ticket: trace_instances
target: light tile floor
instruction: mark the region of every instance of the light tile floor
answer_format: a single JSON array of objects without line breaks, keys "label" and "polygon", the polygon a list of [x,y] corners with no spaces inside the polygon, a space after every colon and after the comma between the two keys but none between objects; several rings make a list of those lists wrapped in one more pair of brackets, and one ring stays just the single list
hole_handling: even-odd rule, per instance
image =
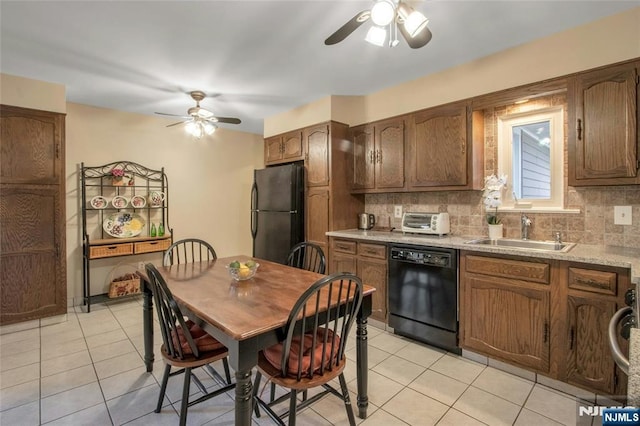
[{"label": "light tile floor", "polygon": [[[160,414],[154,413],[163,366],[162,361],[155,362],[153,375],[146,373],[142,358],[143,350],[141,298],[93,306],[89,315],[78,308],[57,324],[55,319],[36,322],[37,328],[22,329],[34,325],[24,324],[2,328],[0,339],[0,424],[5,425],[177,425],[182,382],[179,377],[170,380],[164,407]],[[369,326],[369,414],[366,420],[356,419],[360,425],[558,425],[592,424],[591,418],[577,418],[576,398],[527,379],[392,334]],[[233,425],[233,391],[188,409],[188,425]],[[304,425],[343,425],[348,424],[342,403],[335,397],[327,396],[299,414],[298,423]],[[349,359],[345,373],[355,406],[355,337],[351,335],[347,355]],[[208,388],[219,385],[202,370],[198,375]],[[156,328],[155,359],[159,359],[160,333]],[[264,414],[255,424],[272,424]],[[193,386],[193,394],[200,392]],[[596,418],[593,424],[601,424]]]}]

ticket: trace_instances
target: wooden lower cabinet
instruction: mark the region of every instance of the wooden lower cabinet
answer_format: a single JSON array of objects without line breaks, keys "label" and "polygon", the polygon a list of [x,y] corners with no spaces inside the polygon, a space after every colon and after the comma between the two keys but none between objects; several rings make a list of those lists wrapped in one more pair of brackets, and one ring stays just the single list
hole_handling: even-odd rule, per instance
[{"label": "wooden lower cabinet", "polygon": [[[614,363],[608,344],[608,324],[615,311],[624,305],[624,294],[631,285],[629,269],[551,260],[489,255],[462,251],[460,261],[460,340],[462,348],[488,356],[603,395],[626,395],[626,378]],[[619,338],[619,345],[626,351],[627,342]]]},{"label": "wooden lower cabinet", "polygon": [[602,297],[588,297],[569,294],[567,300],[567,325],[569,329],[566,365],[566,381],[571,384],[585,387],[609,394],[614,392],[615,365],[609,351],[608,340],[608,322],[617,309],[615,301],[602,300]]},{"label": "wooden lower cabinet", "polygon": [[371,319],[372,318],[386,323],[388,311],[387,290],[387,264],[386,260],[370,259],[365,257],[359,256],[357,260],[357,271],[356,275],[362,279],[363,283],[376,288],[373,298]]},{"label": "wooden lower cabinet", "polygon": [[371,318],[386,323],[388,312],[387,287],[387,259],[386,248],[385,244],[366,243],[336,238],[330,238],[330,262],[329,273],[342,272],[348,272],[353,273],[362,279],[363,283],[376,288],[376,292],[373,295],[373,302]]},{"label": "wooden lower cabinet", "polygon": [[550,341],[549,337],[550,315],[550,293],[548,289],[539,289],[500,278],[471,276],[467,278],[466,283],[464,307],[472,306],[466,310],[463,346],[469,349],[479,351],[512,363],[544,372],[549,371],[549,361]]}]

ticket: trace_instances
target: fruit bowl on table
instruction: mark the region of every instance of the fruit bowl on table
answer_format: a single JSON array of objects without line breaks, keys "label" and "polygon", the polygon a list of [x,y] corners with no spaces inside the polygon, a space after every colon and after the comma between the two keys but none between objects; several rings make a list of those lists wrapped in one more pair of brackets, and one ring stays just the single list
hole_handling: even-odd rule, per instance
[{"label": "fruit bowl on table", "polygon": [[255,262],[250,260],[251,261],[242,262],[236,261],[232,262],[228,265],[226,267],[230,275],[234,280],[239,281],[247,280],[253,278],[259,266],[259,264]]}]

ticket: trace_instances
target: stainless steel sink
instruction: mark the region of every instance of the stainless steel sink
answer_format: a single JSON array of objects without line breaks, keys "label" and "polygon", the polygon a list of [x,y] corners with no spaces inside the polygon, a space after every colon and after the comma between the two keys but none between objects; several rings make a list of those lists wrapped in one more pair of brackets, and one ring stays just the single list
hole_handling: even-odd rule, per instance
[{"label": "stainless steel sink", "polygon": [[520,240],[518,239],[498,239],[494,240],[486,239],[477,239],[475,240],[467,241],[466,244],[491,246],[502,247],[507,247],[517,249],[542,251],[563,252],[567,252],[575,246],[575,243],[557,243],[553,241]]}]

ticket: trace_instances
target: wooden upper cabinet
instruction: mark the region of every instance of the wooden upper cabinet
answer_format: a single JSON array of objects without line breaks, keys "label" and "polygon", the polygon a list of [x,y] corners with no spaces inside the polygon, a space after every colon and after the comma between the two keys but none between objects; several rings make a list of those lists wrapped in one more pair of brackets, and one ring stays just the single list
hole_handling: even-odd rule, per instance
[{"label": "wooden upper cabinet", "polygon": [[405,151],[404,120],[401,118],[382,121],[374,124],[375,135],[374,140],[376,148],[375,156],[375,185],[377,189],[403,188],[405,179],[404,172],[404,155]]},{"label": "wooden upper cabinet", "polygon": [[264,143],[265,145],[265,163],[268,164],[280,161],[282,157],[282,136],[276,136],[265,139]]},{"label": "wooden upper cabinet", "polygon": [[630,184],[640,183],[638,156],[640,141],[638,130],[638,105],[639,101],[638,80],[639,63],[632,63],[579,74],[568,81],[568,123],[569,185],[576,186]]},{"label": "wooden upper cabinet", "polygon": [[416,190],[453,189],[478,189],[481,182],[483,151],[483,131],[482,114],[478,112],[472,114],[466,102],[442,106],[419,112],[411,115],[410,124],[407,163],[409,179],[408,188]]},{"label": "wooden upper cabinet", "polygon": [[264,140],[265,147],[264,152],[266,165],[303,160],[303,147],[302,130],[297,130],[280,135],[269,137]]},{"label": "wooden upper cabinet", "polygon": [[304,129],[304,139],[307,153],[305,158],[306,172],[307,173],[306,180],[308,187],[321,186],[325,186],[329,185],[330,175],[329,164],[330,132],[328,123]]},{"label": "wooden upper cabinet", "polygon": [[355,127],[351,131],[351,136],[353,143],[354,154],[353,157],[353,175],[352,190],[373,189],[375,186],[375,177],[374,179],[375,167],[374,159],[375,151],[373,125],[364,125]]},{"label": "wooden upper cabinet", "polygon": [[64,115],[49,112],[2,105],[0,119],[1,138],[2,142],[0,156],[0,183],[60,184],[64,178],[62,174],[64,162],[63,140],[64,136]]},{"label": "wooden upper cabinet", "polygon": [[354,152],[353,159],[354,163],[353,169],[352,191],[357,192],[382,192],[377,190],[400,190],[404,188],[405,176],[404,170],[405,154],[405,127],[403,118],[396,118],[355,127],[351,131],[351,137],[353,141]]}]

